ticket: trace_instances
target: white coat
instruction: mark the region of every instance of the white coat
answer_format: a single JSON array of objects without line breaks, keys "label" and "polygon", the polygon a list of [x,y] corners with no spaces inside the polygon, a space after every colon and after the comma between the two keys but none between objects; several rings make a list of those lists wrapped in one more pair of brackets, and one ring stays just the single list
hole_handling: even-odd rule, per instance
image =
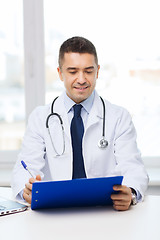
[{"label": "white coat", "polygon": [[[136,132],[129,114],[124,108],[114,105],[105,100],[106,111],[105,132],[105,136],[109,144],[106,149],[100,149],[98,146],[98,141],[102,138],[103,110],[102,103],[97,93],[95,93],[95,98],[86,125],[82,144],[85,169],[87,178],[93,178],[120,175],[124,176],[123,185],[134,188],[139,191],[143,200],[144,193],[147,187],[148,181],[148,177],[145,171],[141,158],[140,153],[137,148],[136,141]],[[12,183],[11,183],[14,195],[15,197],[22,190],[30,177],[28,173],[21,165],[20,161],[24,160],[31,172],[35,175],[40,174],[43,180],[66,180],[72,179],[72,149],[70,131],[70,126],[66,110],[64,104],[64,95],[62,94],[56,101],[54,105],[54,112],[57,112],[63,120],[65,135],[65,153],[61,156],[56,157],[46,126],[46,119],[50,112],[51,105],[37,107],[31,114],[29,118],[28,125],[24,138],[21,151],[13,171],[12,179]],[[61,152],[63,145],[62,133],[58,119],[54,118],[49,121],[50,128],[55,147]]]}]

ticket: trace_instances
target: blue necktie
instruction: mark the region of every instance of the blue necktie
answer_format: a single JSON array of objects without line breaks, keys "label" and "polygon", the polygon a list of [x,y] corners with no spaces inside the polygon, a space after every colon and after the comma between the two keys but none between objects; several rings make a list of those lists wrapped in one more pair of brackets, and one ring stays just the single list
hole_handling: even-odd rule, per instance
[{"label": "blue necktie", "polygon": [[82,140],[84,132],[84,127],[82,119],[80,113],[81,115],[81,111],[82,105],[75,105],[73,106],[74,110],[74,115],[71,124],[71,136],[72,140],[73,158],[73,172],[72,179],[81,178],[86,178],[86,174],[85,173],[83,157],[82,152]]}]

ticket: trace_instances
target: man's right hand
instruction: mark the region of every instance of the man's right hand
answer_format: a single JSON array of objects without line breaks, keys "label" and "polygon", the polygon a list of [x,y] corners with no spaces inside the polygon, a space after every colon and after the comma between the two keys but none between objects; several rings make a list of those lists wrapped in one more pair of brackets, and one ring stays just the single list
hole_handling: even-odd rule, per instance
[{"label": "man's right hand", "polygon": [[25,187],[23,193],[23,198],[30,204],[31,204],[32,194],[32,184],[37,181],[41,181],[41,177],[42,176],[38,175],[37,174],[36,179],[32,178],[30,178],[28,183],[25,184]]}]

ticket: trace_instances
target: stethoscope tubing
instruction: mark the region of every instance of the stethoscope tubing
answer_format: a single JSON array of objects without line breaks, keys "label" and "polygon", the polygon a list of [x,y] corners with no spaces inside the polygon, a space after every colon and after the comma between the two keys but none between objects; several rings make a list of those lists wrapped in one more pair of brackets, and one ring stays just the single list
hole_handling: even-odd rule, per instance
[{"label": "stethoscope tubing", "polygon": [[102,133],[102,137],[105,137],[105,104],[103,99],[100,95],[101,102],[102,100],[103,110],[103,126]]},{"label": "stethoscope tubing", "polygon": [[[51,112],[48,116],[46,120],[46,127],[48,130],[49,135],[51,140],[52,145],[56,153],[56,156],[60,156],[63,155],[64,151],[65,153],[65,146],[64,131],[63,123],[62,119],[58,113],[54,113],[53,110],[53,108],[54,104],[58,97],[56,97],[53,101],[51,107]],[[49,120],[51,116],[57,116],[60,122],[61,128],[62,128],[63,142],[63,146],[62,153],[59,154],[56,149],[53,142],[49,126]]]},{"label": "stethoscope tubing", "polygon": [[[56,156],[60,156],[63,155],[63,154],[65,150],[65,143],[64,132],[63,121],[61,117],[58,113],[54,113],[53,110],[53,108],[54,104],[58,97],[56,97],[53,101],[51,107],[51,112],[48,116],[46,120],[46,128],[48,129],[49,137],[50,135],[52,145],[56,153]],[[62,153],[59,154],[56,150],[51,136],[49,125],[49,120],[51,116],[55,116],[59,119],[62,130],[63,140],[63,148]],[[98,145],[101,149],[105,149],[108,145],[108,141],[105,138],[105,104],[103,99],[100,95],[101,102],[102,100],[103,110],[103,122],[102,135],[102,139],[99,140]]]},{"label": "stethoscope tubing", "polygon": [[57,116],[59,120],[61,125],[63,126],[63,123],[62,119],[58,113],[53,113],[49,114],[46,120],[46,128],[49,128],[49,120],[51,116]]}]

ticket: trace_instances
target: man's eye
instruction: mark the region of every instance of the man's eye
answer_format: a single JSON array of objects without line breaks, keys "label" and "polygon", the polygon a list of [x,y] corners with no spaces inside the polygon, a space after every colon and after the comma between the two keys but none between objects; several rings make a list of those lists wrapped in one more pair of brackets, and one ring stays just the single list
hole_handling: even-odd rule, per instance
[{"label": "man's eye", "polygon": [[76,71],[71,71],[73,72],[69,72],[69,73],[74,75],[75,73],[76,75]]},{"label": "man's eye", "polygon": [[93,71],[86,71],[87,74],[91,74]]}]

